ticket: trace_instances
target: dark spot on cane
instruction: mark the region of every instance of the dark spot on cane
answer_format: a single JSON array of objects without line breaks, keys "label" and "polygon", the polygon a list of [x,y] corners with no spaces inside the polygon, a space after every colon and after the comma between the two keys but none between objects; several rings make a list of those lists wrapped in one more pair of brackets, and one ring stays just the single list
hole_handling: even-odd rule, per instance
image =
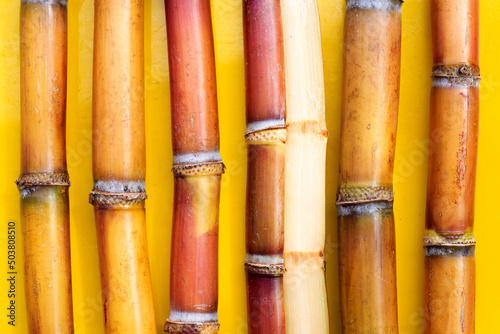
[{"label": "dark spot on cane", "polygon": [[462,75],[468,75],[469,73],[469,68],[466,66],[460,66],[459,69],[459,74]]}]

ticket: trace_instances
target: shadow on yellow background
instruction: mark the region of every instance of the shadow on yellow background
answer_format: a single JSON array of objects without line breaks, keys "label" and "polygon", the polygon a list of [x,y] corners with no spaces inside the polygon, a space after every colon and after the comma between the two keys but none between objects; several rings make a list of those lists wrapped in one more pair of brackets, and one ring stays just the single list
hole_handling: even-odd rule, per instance
[{"label": "shadow on yellow background", "polygon": [[[427,0],[407,0],[403,6],[401,96],[395,170],[395,213],[397,237],[397,269],[400,334],[423,333],[423,257],[422,240],[424,224],[427,168],[427,145],[431,62],[429,4]],[[246,170],[244,74],[241,0],[212,0],[214,29],[216,48],[221,151],[227,170],[223,178],[220,212],[219,311],[221,334],[246,333],[246,298],[244,268],[244,222]],[[91,152],[93,0],[69,0],[69,10],[67,145],[68,166],[72,184],[70,188],[73,294],[75,333],[103,333],[103,322],[93,208],[87,201],[92,185]],[[169,85],[165,20],[163,0],[146,0],[145,14],[147,177],[147,210],[148,240],[157,326],[159,334],[169,313],[169,287],[170,241],[173,195]],[[500,326],[500,288],[497,283],[500,274],[498,242],[500,214],[494,209],[500,182],[498,175],[500,160],[500,131],[495,130],[500,122],[500,114],[496,110],[500,104],[500,39],[496,35],[500,28],[500,3],[493,1],[481,1],[481,110],[476,205],[477,272],[476,325],[477,333],[495,333]],[[27,333],[23,286],[22,231],[19,220],[19,196],[14,181],[18,176],[20,160],[19,15],[20,0],[4,0],[0,8],[0,178],[0,274],[0,328],[2,333]],[[327,235],[325,251],[331,332],[340,333],[340,321],[338,291],[337,246],[335,195],[337,186],[342,70],[342,55],[344,0],[319,0],[322,33],[329,139],[327,157]],[[17,223],[16,327],[7,326],[8,289],[7,280],[7,227],[9,221]]]}]

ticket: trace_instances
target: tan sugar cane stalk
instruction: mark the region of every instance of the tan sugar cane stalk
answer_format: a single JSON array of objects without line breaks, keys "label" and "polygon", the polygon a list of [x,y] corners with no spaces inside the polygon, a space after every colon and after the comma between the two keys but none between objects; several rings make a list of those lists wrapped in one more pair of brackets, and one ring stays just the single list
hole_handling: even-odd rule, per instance
[{"label": "tan sugar cane stalk", "polygon": [[66,87],[67,39],[67,1],[22,0],[21,5],[21,149],[21,174],[17,182],[21,197],[21,217],[24,235],[25,286],[28,326],[29,333],[73,333],[73,325],[70,250],[69,202],[68,195],[69,179],[66,162]]},{"label": "tan sugar cane stalk", "polygon": [[426,224],[426,233],[424,238],[425,254],[425,333],[474,333],[475,281],[475,241],[473,231],[479,107],[479,65],[478,58],[479,26],[479,0],[431,0],[431,15],[433,58],[432,82],[430,112],[430,136]]},{"label": "tan sugar cane stalk", "polygon": [[219,328],[217,312],[218,302],[218,223],[221,176],[224,168],[219,151],[219,140],[215,61],[210,4],[210,0],[165,0],[166,9],[171,95],[174,188],[174,204],[172,238],[170,289],[170,314],[165,326],[165,331],[172,333],[217,333]]},{"label": "tan sugar cane stalk", "polygon": [[347,0],[344,33],[344,70],[342,104],[339,190],[337,195],[339,247],[339,273],[342,329],[344,333],[398,333],[396,278],[395,233],[393,210],[393,171],[399,100],[401,33],[401,0]]},{"label": "tan sugar cane stalk", "polygon": [[144,74],[144,5],[142,0],[95,0],[95,11],[93,89],[93,165],[94,187],[90,195],[90,201],[94,206],[100,266],[105,328],[105,332],[156,333],[152,290],[147,246],[145,212],[144,203],[146,198],[145,187],[145,173]]},{"label": "tan sugar cane stalk", "polygon": [[329,333],[329,324],[325,277],[325,264],[323,255],[325,243],[325,174],[327,133],[325,118],[325,99],[320,28],[317,1],[305,0],[287,0],[281,2],[283,25],[287,112],[286,116],[287,134],[285,166],[285,224],[284,261],[286,269],[284,276],[285,321],[287,333]]},{"label": "tan sugar cane stalk", "polygon": [[250,334],[285,334],[283,281],[284,203],[284,179],[286,130],[285,125],[285,90],[283,40],[280,0],[243,0],[243,18],[246,73],[246,105],[247,131],[245,136],[248,148],[246,227],[246,247],[247,251],[246,262],[248,329]]}]

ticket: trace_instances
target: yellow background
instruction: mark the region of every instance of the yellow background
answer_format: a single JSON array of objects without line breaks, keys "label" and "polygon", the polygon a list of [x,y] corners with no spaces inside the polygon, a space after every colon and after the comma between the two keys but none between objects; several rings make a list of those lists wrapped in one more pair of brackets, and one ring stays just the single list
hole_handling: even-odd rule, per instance
[{"label": "yellow background", "polygon": [[[431,61],[429,7],[429,0],[407,0],[403,6],[401,93],[395,172],[398,294],[400,334],[423,333],[423,255],[422,242],[425,208],[428,122]],[[220,128],[221,132],[221,153],[227,167],[223,180],[220,214],[220,264],[219,317],[222,334],[246,333],[246,299],[244,269],[244,221],[246,162],[244,103],[244,71],[241,8],[241,0],[212,0],[216,49]],[[70,187],[73,297],[76,333],[103,333],[95,226],[92,207],[88,202],[88,195],[92,187],[91,164],[91,108],[93,21],[93,0],[69,0],[69,32],[67,142],[68,165],[72,183]],[[147,220],[149,249],[157,326],[160,333],[169,312],[169,262],[173,188],[169,98],[169,85],[164,7],[163,0],[146,0],[145,11],[147,174]],[[496,1],[482,1],[480,26],[481,102],[480,135],[476,198],[477,277],[476,320],[477,333],[496,333],[500,327],[500,302],[498,236],[500,232],[498,204],[500,149],[498,145],[500,116],[496,108],[500,103],[500,39],[497,35],[500,30],[500,3]],[[19,196],[14,181],[18,176],[20,163],[19,48],[19,0],[3,0],[0,9],[0,202],[0,333],[27,333],[23,288],[22,251],[22,231],[19,221]],[[327,283],[332,334],[340,332],[335,194],[337,186],[342,58],[344,0],[319,0],[322,35],[329,137],[326,180],[327,220],[327,235],[325,256],[327,261]],[[16,328],[7,327],[7,221],[16,221],[18,238],[17,315]]]}]

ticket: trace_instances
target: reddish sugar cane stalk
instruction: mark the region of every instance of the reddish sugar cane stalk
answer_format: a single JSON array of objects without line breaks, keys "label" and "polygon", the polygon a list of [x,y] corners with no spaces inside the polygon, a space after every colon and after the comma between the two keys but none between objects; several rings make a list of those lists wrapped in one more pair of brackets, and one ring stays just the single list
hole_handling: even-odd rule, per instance
[{"label": "reddish sugar cane stalk", "polygon": [[247,254],[245,266],[247,279],[247,297],[248,329],[249,333],[276,334],[285,334],[283,279],[283,269],[284,179],[286,128],[285,130],[285,91],[283,39],[280,4],[280,0],[244,0],[243,5],[243,21],[245,54],[247,131],[245,136],[248,147],[247,194],[246,217],[246,242]]},{"label": "reddish sugar cane stalk", "polygon": [[325,242],[325,175],[327,134],[325,118],[325,98],[320,28],[317,1],[305,0],[286,0],[281,2],[283,25],[287,111],[286,120],[287,130],[285,166],[285,220],[284,261],[286,269],[284,276],[284,293],[286,333],[329,333],[329,325],[323,254]]},{"label": "reddish sugar cane stalk", "polygon": [[171,95],[174,187],[174,205],[171,256],[170,315],[165,325],[165,331],[172,333],[217,333],[219,327],[217,314],[218,298],[218,214],[221,176],[224,168],[219,151],[219,139],[214,48],[209,0],[165,0],[166,9]]},{"label": "reddish sugar cane stalk", "polygon": [[425,254],[425,333],[474,333],[475,275],[475,241],[473,233],[475,184],[478,132],[479,96],[478,34],[479,0],[431,0],[431,11],[433,62],[430,114],[430,134],[426,226],[427,231],[424,238]]},{"label": "reddish sugar cane stalk", "polygon": [[95,0],[93,107],[93,165],[94,187],[89,200],[94,205],[100,265],[105,327],[106,332],[156,333],[152,290],[148,256],[144,202],[146,198],[145,189],[145,173],[144,74],[144,9],[142,0]]},{"label": "reddish sugar cane stalk", "polygon": [[340,183],[337,195],[339,247],[339,270],[342,330],[346,333],[398,333],[396,281],[395,234],[393,212],[393,191],[392,184],[399,98],[401,31],[401,0],[347,0],[344,34],[344,69],[341,124]]},{"label": "reddish sugar cane stalk", "polygon": [[23,224],[25,249],[25,289],[29,331],[33,333],[73,333],[73,326],[71,275],[70,258],[69,201],[68,197],[69,177],[67,172],[65,139],[66,119],[67,6],[67,1],[41,0],[22,0],[21,8],[21,174],[17,182],[21,197],[21,220]]}]

